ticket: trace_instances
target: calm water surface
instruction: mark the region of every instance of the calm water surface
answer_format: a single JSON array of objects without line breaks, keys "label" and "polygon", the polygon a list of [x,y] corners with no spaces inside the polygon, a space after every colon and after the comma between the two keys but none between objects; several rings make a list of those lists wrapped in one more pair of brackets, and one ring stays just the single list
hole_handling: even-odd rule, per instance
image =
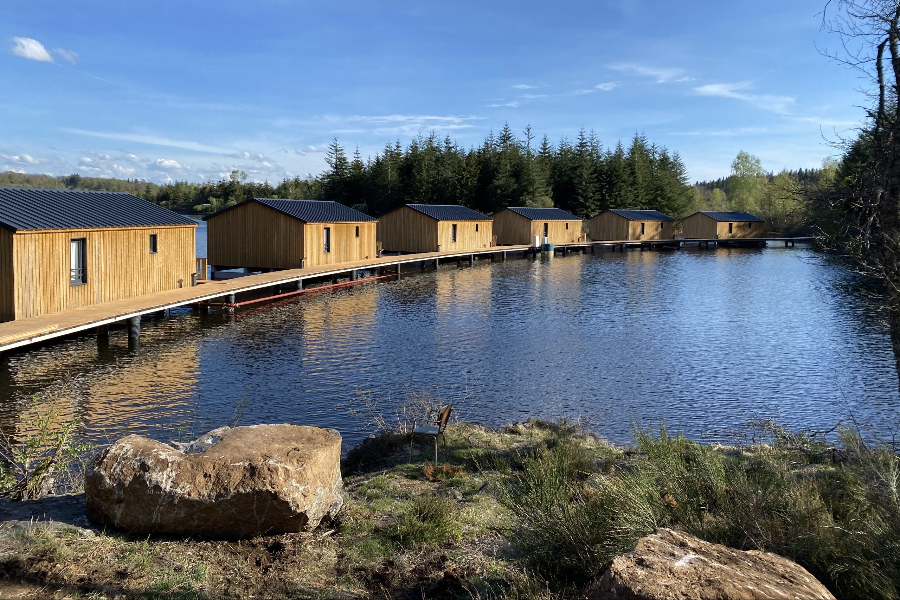
[{"label": "calm water surface", "polygon": [[725,441],[750,419],[772,417],[789,426],[826,428],[851,417],[884,432],[897,425],[900,405],[892,354],[885,328],[852,294],[853,277],[806,249],[775,249],[605,253],[498,263],[480,262],[474,267],[442,266],[439,273],[430,272],[239,312],[235,315],[182,312],[144,322],[141,352],[129,355],[124,328],[112,331],[109,349],[100,351],[92,334],[12,356],[8,371],[0,371],[0,423],[8,432],[23,417],[32,416],[40,404],[55,403],[62,412],[81,414],[94,441],[105,442],[128,432],[169,438],[186,428],[201,433],[243,411],[242,424],[280,422],[335,427],[345,436],[345,450],[369,433],[365,422],[347,407],[361,389],[370,391],[388,406],[402,400],[406,388],[427,388],[456,401],[468,392],[464,410],[468,419],[498,426],[533,416],[587,418],[591,428],[610,441],[629,442],[632,423],[654,425],[661,421],[692,436]]}]

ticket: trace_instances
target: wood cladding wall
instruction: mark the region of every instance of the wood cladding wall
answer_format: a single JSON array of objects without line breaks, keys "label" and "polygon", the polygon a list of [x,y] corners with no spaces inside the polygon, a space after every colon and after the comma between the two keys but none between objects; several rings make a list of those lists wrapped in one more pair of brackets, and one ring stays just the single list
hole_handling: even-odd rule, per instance
[{"label": "wood cladding wall", "polygon": [[305,254],[304,241],[304,223],[254,201],[207,219],[207,251],[209,264],[220,267],[239,267],[283,269],[302,268]]},{"label": "wood cladding wall", "polygon": [[763,237],[765,232],[765,222],[734,221],[730,223],[733,231],[729,232],[729,222],[720,222],[706,215],[695,213],[684,220],[682,227],[682,235],[687,239],[742,239]]},{"label": "wood cladding wall", "polygon": [[377,238],[382,244],[383,251],[417,253],[438,251],[438,221],[408,207],[403,207],[379,217]]},{"label": "wood cladding wall", "polygon": [[577,243],[582,236],[582,221],[547,221],[531,220],[510,210],[506,209],[493,215],[493,231],[497,238],[497,243],[501,245],[515,245],[526,244],[531,245],[535,235],[543,237],[544,226],[546,222],[548,230],[548,242],[554,244]]},{"label": "wood cladding wall", "polygon": [[[195,226],[183,226],[107,229],[21,231],[13,235],[12,279],[14,283],[14,319],[27,318],[191,285],[191,276],[195,270]],[[86,245],[86,284],[71,286],[70,240],[84,238]],[[157,253],[150,253],[150,234],[157,235]]]},{"label": "wood cladding wall", "polygon": [[[305,254],[307,267],[334,264],[373,258],[377,257],[376,248],[377,222],[373,221],[347,223],[305,223]],[[330,252],[324,252],[324,231],[326,227],[330,229]]]},{"label": "wood cladding wall", "polygon": [[14,234],[8,230],[0,229],[0,321],[10,321],[15,319],[15,289],[13,240]]},{"label": "wood cladding wall", "polygon": [[[590,239],[597,241],[621,241],[660,240],[673,239],[675,232],[675,221],[631,221],[611,212],[604,212],[594,217],[588,221]],[[641,224],[644,224],[644,234],[641,233]]]},{"label": "wood cladding wall", "polygon": [[[438,244],[437,251],[461,251],[473,249],[483,249],[491,247],[493,238],[492,220],[482,221],[439,221],[437,238]],[[453,241],[453,228],[456,224],[456,242]]]}]

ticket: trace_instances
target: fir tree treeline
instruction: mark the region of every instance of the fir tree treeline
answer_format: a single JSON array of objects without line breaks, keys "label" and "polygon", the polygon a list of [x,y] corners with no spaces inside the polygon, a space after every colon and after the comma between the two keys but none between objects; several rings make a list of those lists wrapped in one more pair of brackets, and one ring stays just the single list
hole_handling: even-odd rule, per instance
[{"label": "fir tree treeline", "polygon": [[584,218],[609,208],[655,209],[677,217],[685,216],[692,204],[693,195],[681,156],[636,134],[627,146],[621,143],[605,148],[593,133],[582,130],[573,141],[565,138],[554,144],[545,135],[538,143],[529,125],[519,138],[506,124],[498,134],[490,133],[481,145],[465,149],[449,138],[439,139],[435,134],[415,136],[404,149],[399,140],[386,146],[373,157],[362,158],[357,148],[350,156],[335,137],[326,154],[327,170],[316,177],[286,179],[279,184],[246,182],[246,174],[235,170],[226,181],[199,183],[178,182],[160,185],[139,181],[87,178],[74,175],[64,177],[5,175],[17,180],[6,184],[39,187],[33,181],[19,178],[42,178],[40,186],[128,191],[179,212],[209,213],[253,197],[335,200],[377,217],[407,203],[461,204],[489,215],[508,206],[560,207]]}]

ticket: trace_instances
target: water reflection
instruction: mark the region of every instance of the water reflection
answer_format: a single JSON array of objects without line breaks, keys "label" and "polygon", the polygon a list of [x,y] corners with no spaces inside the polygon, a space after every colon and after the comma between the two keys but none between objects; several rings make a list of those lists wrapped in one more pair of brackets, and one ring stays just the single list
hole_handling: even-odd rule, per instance
[{"label": "water reflection", "polygon": [[653,424],[661,420],[691,435],[720,439],[725,428],[740,426],[749,418],[773,417],[791,426],[829,427],[852,413],[858,421],[881,427],[895,424],[899,399],[890,344],[883,326],[865,305],[847,293],[854,279],[841,269],[802,250],[771,248],[668,252],[631,252],[477,263],[474,267],[442,265],[438,274],[428,271],[332,293],[323,293],[227,315],[183,313],[144,325],[141,354],[128,354],[124,331],[113,331],[109,349],[98,354],[96,340],[90,335],[13,356],[5,383],[0,376],[0,425],[9,428],[28,407],[30,396],[68,378],[76,393],[61,403],[84,416],[98,442],[129,431],[170,436],[175,423],[222,424],[245,407],[244,423],[287,422],[336,427],[351,445],[367,434],[363,423],[349,414],[345,404],[361,389],[399,400],[406,386],[435,388],[450,398],[473,386],[478,391],[471,419],[498,425],[532,416],[589,417],[599,434],[616,441],[628,441],[632,423]]}]

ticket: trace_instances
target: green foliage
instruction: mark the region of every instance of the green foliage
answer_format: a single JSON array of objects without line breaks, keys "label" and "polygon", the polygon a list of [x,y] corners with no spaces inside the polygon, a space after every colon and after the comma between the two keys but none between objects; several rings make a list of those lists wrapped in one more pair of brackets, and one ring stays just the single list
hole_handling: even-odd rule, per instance
[{"label": "green foliage", "polygon": [[431,494],[427,494],[418,497],[404,504],[395,519],[382,530],[385,535],[403,548],[412,549],[427,545],[437,545],[446,541],[456,534],[456,525],[454,517],[454,511],[455,503],[448,499]]},{"label": "green foliage", "polygon": [[83,471],[91,445],[76,440],[80,423],[77,418],[65,420],[61,418],[58,410],[51,409],[44,412],[38,410],[32,422],[26,424],[30,432],[21,441],[5,433],[0,433],[0,496],[7,496],[15,500],[33,499],[59,491],[77,491],[83,483]]},{"label": "green foliage", "polygon": [[602,573],[610,561],[656,527],[673,527],[712,542],[738,548],[773,552],[797,561],[841,598],[900,598],[900,457],[887,445],[868,446],[856,430],[842,429],[839,449],[817,436],[792,434],[770,425],[763,431],[771,444],[728,449],[700,445],[681,437],[641,430],[635,432],[639,452],[616,469],[590,468],[572,442],[561,439],[557,445],[535,450],[504,489],[500,501],[516,516],[515,544],[537,572],[559,585],[583,584]]}]

